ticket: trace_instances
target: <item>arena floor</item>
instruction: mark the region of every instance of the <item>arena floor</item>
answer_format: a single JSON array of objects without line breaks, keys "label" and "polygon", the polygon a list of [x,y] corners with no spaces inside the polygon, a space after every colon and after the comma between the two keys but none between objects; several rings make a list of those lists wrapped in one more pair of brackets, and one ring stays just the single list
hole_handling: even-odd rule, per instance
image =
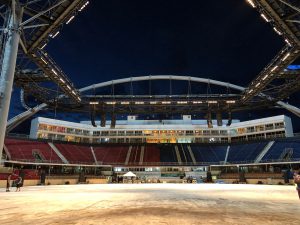
[{"label": "arena floor", "polygon": [[283,186],[223,184],[105,184],[103,185],[74,185],[52,186],[35,186],[22,188],[21,192],[14,192],[14,187],[10,193],[0,188],[0,224],[86,224],[116,225],[127,224],[131,225],[140,224],[167,224],[171,225],[176,224],[276,224],[300,224],[300,203],[294,186]]}]

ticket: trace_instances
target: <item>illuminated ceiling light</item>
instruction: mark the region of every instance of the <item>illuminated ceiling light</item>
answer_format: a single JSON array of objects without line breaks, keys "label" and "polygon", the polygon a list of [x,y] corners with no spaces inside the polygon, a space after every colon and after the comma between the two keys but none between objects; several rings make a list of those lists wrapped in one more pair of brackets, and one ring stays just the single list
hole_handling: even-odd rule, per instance
[{"label": "illuminated ceiling light", "polygon": [[39,49],[44,49],[46,47],[47,43],[46,43]]},{"label": "illuminated ceiling light", "polygon": [[68,84],[67,87],[70,91],[71,89],[71,88]]},{"label": "illuminated ceiling light", "polygon": [[56,75],[57,75],[57,73],[54,69],[50,70]]},{"label": "illuminated ceiling light", "polygon": [[67,22],[65,23],[68,24],[75,18],[75,17],[76,16],[71,16]]},{"label": "illuminated ceiling light", "polygon": [[273,27],[274,31],[279,35],[282,35],[282,31],[281,33],[276,27]]},{"label": "illuminated ceiling light", "polygon": [[106,104],[111,105],[115,105],[117,103],[115,102],[106,102]]},{"label": "illuminated ceiling light", "polygon": [[177,104],[187,104],[189,102],[185,101],[178,101]]},{"label": "illuminated ceiling light", "polygon": [[64,83],[66,82],[61,78],[60,77],[60,81]]},{"label": "illuminated ceiling light", "polygon": [[79,97],[76,98],[80,101],[81,101],[81,98]]},{"label": "illuminated ceiling light", "polygon": [[89,1],[88,1],[79,9],[80,13],[89,3]]},{"label": "illuminated ceiling light", "polygon": [[169,101],[163,101],[162,104],[171,104],[171,102]]},{"label": "illuminated ceiling light", "polygon": [[262,13],[260,14],[263,19],[267,22],[271,22],[270,21],[266,16],[267,15],[265,15]]},{"label": "illuminated ceiling light", "polygon": [[47,65],[48,64],[41,56],[41,60]]},{"label": "illuminated ceiling light", "polygon": [[193,104],[202,104],[204,102],[200,101],[193,101]]},{"label": "illuminated ceiling light", "polygon": [[237,102],[234,100],[227,100],[226,103],[229,104],[233,104]]},{"label": "illuminated ceiling light", "polygon": [[96,105],[100,103],[98,102],[91,102],[88,104],[92,105]]},{"label": "illuminated ceiling light", "polygon": [[255,2],[254,4],[253,0],[246,0],[254,9],[256,7]]},{"label": "illuminated ceiling light", "polygon": [[258,87],[261,83],[260,82],[256,84],[255,87]]},{"label": "illuminated ceiling light", "polygon": [[287,53],[284,57],[283,59],[282,57],[282,61],[285,61],[290,55],[290,53]]},{"label": "illuminated ceiling light", "polygon": [[214,100],[210,101],[206,101],[210,104],[217,104],[218,102]]},{"label": "illuminated ceiling light", "polygon": [[73,89],[72,93],[75,95],[76,95],[75,91]]},{"label": "illuminated ceiling light", "polygon": [[53,36],[49,36],[53,38],[54,38],[61,32],[57,31]]},{"label": "illuminated ceiling light", "polygon": [[131,103],[127,101],[128,102],[121,102],[121,105],[129,105]]},{"label": "illuminated ceiling light", "polygon": [[157,102],[155,101],[150,101],[150,104],[157,104]]},{"label": "illuminated ceiling light", "polygon": [[278,67],[279,66],[276,66],[272,68],[271,71],[271,72],[275,71]]},{"label": "illuminated ceiling light", "polygon": [[262,79],[263,80],[265,80],[268,76],[269,75],[265,75]]},{"label": "illuminated ceiling light", "polygon": [[136,102],[135,103],[135,104],[140,105],[144,104],[144,102],[140,101]]},{"label": "illuminated ceiling light", "polygon": [[253,92],[253,90],[252,88],[249,92],[249,94]]},{"label": "illuminated ceiling light", "polygon": [[292,45],[288,39],[285,39],[285,41],[291,48]]}]

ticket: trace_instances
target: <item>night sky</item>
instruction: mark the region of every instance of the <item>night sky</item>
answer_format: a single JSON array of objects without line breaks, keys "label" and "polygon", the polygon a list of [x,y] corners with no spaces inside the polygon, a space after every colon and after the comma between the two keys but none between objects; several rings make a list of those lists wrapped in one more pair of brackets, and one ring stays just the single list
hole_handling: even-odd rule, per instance
[{"label": "night sky", "polygon": [[[275,33],[270,25],[263,20],[257,11],[250,6],[243,0],[210,1],[188,0],[184,1],[174,0],[154,0],[150,1],[132,0],[115,0],[105,1],[93,0],[69,25],[65,25],[59,35],[45,48],[71,79],[77,88],[104,81],[135,76],[167,74],[193,76],[214,79],[239,85],[246,86],[251,81],[285,44],[282,38]],[[250,112],[235,116],[243,120],[284,113],[290,116],[286,111],[276,111],[270,112]],[[19,102],[19,92],[15,91],[10,116],[16,115],[21,109]],[[293,117],[294,125],[298,129],[299,121]],[[74,120],[81,119],[81,115],[71,116]]]}]

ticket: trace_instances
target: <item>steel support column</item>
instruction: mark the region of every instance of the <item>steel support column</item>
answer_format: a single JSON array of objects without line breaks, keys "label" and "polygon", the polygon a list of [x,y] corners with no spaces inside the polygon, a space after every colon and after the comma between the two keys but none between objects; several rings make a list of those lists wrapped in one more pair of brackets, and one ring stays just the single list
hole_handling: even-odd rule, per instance
[{"label": "steel support column", "polygon": [[4,48],[3,55],[3,59],[1,71],[0,84],[0,162],[2,165],[2,154],[4,143],[5,136],[6,132],[6,127],[11,97],[13,83],[16,63],[17,58],[18,48],[20,38],[19,27],[22,17],[22,11],[18,1],[12,0],[10,10],[8,27],[6,27],[7,36]]}]

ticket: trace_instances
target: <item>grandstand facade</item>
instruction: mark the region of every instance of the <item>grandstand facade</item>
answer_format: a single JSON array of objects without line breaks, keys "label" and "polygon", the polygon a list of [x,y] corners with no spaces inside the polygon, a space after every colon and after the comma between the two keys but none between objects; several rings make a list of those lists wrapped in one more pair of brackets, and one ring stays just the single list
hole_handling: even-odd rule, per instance
[{"label": "grandstand facade", "polygon": [[206,120],[193,120],[190,115],[185,115],[182,120],[139,120],[134,116],[128,116],[126,120],[117,120],[115,126],[111,128],[109,120],[105,127],[93,127],[89,121],[83,121],[80,123],[76,123],[39,117],[32,120],[30,134],[30,139],[43,139],[95,144],[106,143],[130,143],[132,144],[141,143],[227,143],[245,141],[261,140],[288,137],[293,137],[293,131],[291,119],[284,115],[242,122],[234,120],[231,126],[217,126],[217,121],[213,121],[213,127],[209,128]]}]

